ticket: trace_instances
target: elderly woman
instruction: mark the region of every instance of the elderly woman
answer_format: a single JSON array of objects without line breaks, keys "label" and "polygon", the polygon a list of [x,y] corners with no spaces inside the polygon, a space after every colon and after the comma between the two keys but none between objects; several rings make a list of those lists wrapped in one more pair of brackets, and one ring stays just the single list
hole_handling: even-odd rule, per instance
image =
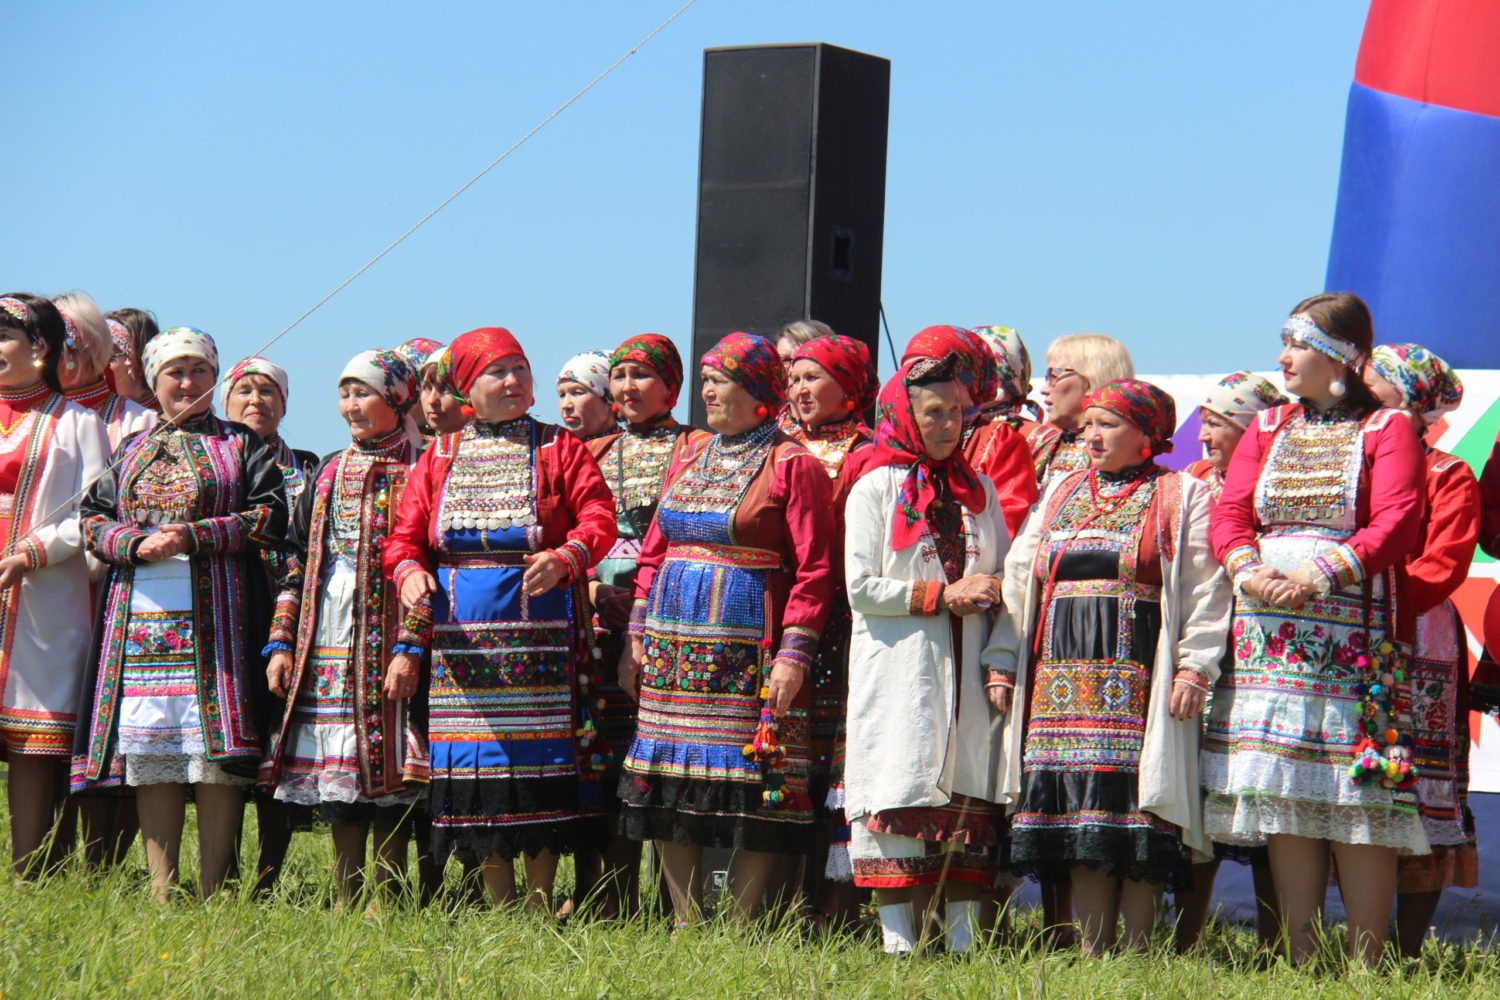
[{"label": "elderly woman", "polygon": [[613,434],[618,430],[613,402],[610,393],[610,360],[608,355],[600,351],[588,351],[575,356],[568,361],[559,372],[556,385],[562,425],[582,440],[587,441]]},{"label": "elderly woman", "polygon": [[[1185,471],[1205,485],[1215,503],[1222,494],[1226,471],[1236,446],[1259,412],[1287,403],[1286,398],[1264,378],[1243,369],[1230,374],[1214,385],[1199,408],[1200,426],[1199,440],[1207,456],[1190,464]],[[1274,949],[1280,934],[1277,902],[1265,848],[1238,848],[1215,843],[1213,859],[1194,863],[1190,884],[1179,886],[1174,898],[1177,909],[1176,946],[1180,952],[1196,947],[1206,923],[1219,862],[1224,856],[1251,865],[1256,903],[1257,931],[1262,948]],[[1232,650],[1226,648],[1222,663],[1225,670],[1233,665]]]},{"label": "elderly woman", "polygon": [[289,531],[289,558],[267,647],[269,688],[288,703],[260,772],[260,781],[281,801],[313,807],[332,828],[339,899],[345,905],[359,893],[370,828],[376,829],[377,881],[385,888],[400,884],[415,804],[428,779],[427,743],[407,701],[417,693],[422,654],[429,640],[430,614],[426,603],[402,614],[396,590],[382,572],[381,557],[417,453],[402,425],[416,398],[416,380],[406,363],[392,351],[365,351],[350,361],[339,378],[339,408],[354,441],[319,464],[293,513]]},{"label": "elderly woman", "polygon": [[1115,946],[1118,918],[1124,916],[1126,948],[1144,949],[1152,930],[1161,888],[1178,884],[1187,873],[1188,849],[1207,855],[1197,774],[1201,711],[1218,672],[1231,602],[1227,580],[1208,547],[1210,495],[1197,480],[1160,468],[1153,459],[1170,449],[1176,413],[1171,397],[1151,383],[1120,379],[1097,388],[1086,400],[1082,425],[1091,468],[1057,478],[1017,539],[1006,562],[1006,602],[1010,610],[1002,669],[1034,662],[1018,804],[1012,818],[1011,864],[1019,873],[1070,881],[1086,954],[1099,955]]},{"label": "elderly woman", "polygon": [[944,927],[949,951],[966,952],[975,944],[981,898],[995,882],[1003,825],[1001,804],[1013,799],[1020,728],[1008,714],[1018,666],[1001,667],[991,625],[1002,594],[999,574],[1010,541],[993,484],[971,468],[961,449],[965,405],[952,358],[907,361],[881,392],[876,445],[870,469],[852,488],[848,498],[845,572],[854,625],[850,643],[845,808],[852,829],[851,853],[856,884],[877,890],[885,952],[912,952],[939,893],[946,899]]},{"label": "elderly woman", "polygon": [[195,786],[203,894],[216,892],[230,868],[242,814],[243,792],[262,756],[263,738],[253,718],[251,688],[263,668],[253,636],[264,634],[270,599],[260,553],[280,545],[286,526],[285,486],[272,452],[252,430],[214,417],[210,394],[218,373],[218,355],[212,338],[192,328],[174,328],[151,341],[144,360],[148,382],[162,403],[165,425],[125,440],[111,469],[91,488],[80,509],[89,550],[110,568],[83,724],[76,730],[72,786],[78,791],[123,784],[134,787],[155,899],[165,901],[176,886],[187,784]]},{"label": "elderly woman", "polygon": [[146,344],[160,332],[155,318],[149,311],[131,307],[125,307],[109,312],[105,317],[112,344],[107,378],[111,379],[114,391],[124,398],[136,401],[149,410],[159,412],[159,406],[145,381],[142,362],[142,355]]},{"label": "elderly woman", "polygon": [[474,410],[475,422],[436,441],[413,467],[382,562],[409,609],[431,596],[434,627],[428,688],[433,850],[441,858],[453,847],[483,859],[483,877],[496,904],[517,898],[514,859],[524,855],[528,910],[550,913],[558,855],[602,843],[602,803],[581,798],[580,765],[590,754],[578,676],[590,648],[585,595],[586,574],[615,540],[614,504],[594,459],[577,437],[527,415],[534,400],[531,367],[518,341],[503,328],[482,328],[466,333],[451,344],[453,386]]},{"label": "elderly woman", "polygon": [[66,329],[64,348],[57,372],[64,396],[70,401],[78,403],[98,415],[106,424],[112,449],[116,448],[130,434],[151,428],[157,421],[156,413],[112,390],[105,379],[115,347],[107,322],[91,299],[82,293],[73,292],[56,297],[53,301],[62,316]]},{"label": "elderly woman", "polygon": [[285,479],[289,505],[295,505],[307,486],[309,474],[319,461],[313,452],[292,449],[281,436],[279,428],[286,413],[289,394],[289,376],[285,369],[262,357],[248,357],[234,365],[218,385],[220,403],[228,420],[243,424],[258,434],[272,451]]},{"label": "elderly woman", "polygon": [[957,378],[965,409],[964,454],[971,466],[994,483],[1009,533],[1014,534],[1037,499],[1037,488],[1026,443],[1006,422],[985,411],[984,407],[996,398],[1000,385],[995,355],[984,340],[973,332],[950,326],[934,326],[924,329],[911,339],[903,356],[903,363],[923,357],[939,360],[953,354],[957,368]]},{"label": "elderly woman", "polygon": [[39,866],[41,851],[61,807],[89,638],[86,609],[91,607],[89,572],[77,523],[78,496],[108,464],[109,443],[103,424],[88,411],[59,395],[58,369],[66,334],[61,316],[49,300],[22,293],[0,296],[0,422],[6,429],[0,440],[0,525],[6,545],[0,565],[0,759],[5,760],[13,863],[17,874],[28,878]]},{"label": "elderly woman", "polygon": [[715,437],[672,476],[639,557],[629,643],[619,662],[619,679],[627,692],[639,692],[639,721],[621,779],[622,830],[633,839],[656,842],[679,925],[700,919],[702,905],[700,867],[704,847],[733,848],[732,893],[739,914],[755,916],[780,855],[801,854],[812,832],[813,806],[807,794],[810,680],[830,596],[832,504],[828,475],[812,455],[777,431],[776,417],[784,398],[786,373],[770,341],[736,332],[722,340],[701,359],[702,398]]},{"label": "elderly woman", "polygon": [[595,699],[599,757],[608,765],[598,772],[612,839],[602,852],[580,851],[575,860],[575,893],[571,908],[580,907],[592,893],[598,895],[600,913],[607,917],[637,913],[639,906],[640,843],[618,832],[620,762],[636,731],[636,705],[619,684],[615,670],[624,647],[634,593],[637,559],[667,482],[669,470],[681,466],[705,444],[709,436],[675,420],[672,415],[683,380],[682,362],[671,339],[650,332],[628,338],[608,357],[609,393],[625,425],[623,431],[588,440],[588,449],[594,455],[614,497],[618,539],[597,567],[589,597],[596,611],[597,640],[591,690]]},{"label": "elderly woman", "polygon": [[988,345],[995,357],[998,384],[994,400],[980,407],[986,412],[1009,425],[1026,440],[1040,424],[1043,414],[1040,405],[1029,398],[1032,390],[1031,363],[1028,350],[1017,331],[1006,326],[978,326],[970,330]]},{"label": "elderly woman", "polygon": [[[1468,805],[1469,708],[1466,634],[1451,596],[1467,577],[1479,534],[1479,488],[1472,472],[1464,461],[1424,444],[1426,459],[1426,513],[1421,543],[1405,558],[1409,602],[1416,617],[1415,642],[1411,663],[1413,764],[1417,772],[1418,809],[1432,853],[1397,858],[1397,941],[1403,956],[1418,956],[1444,888],[1477,886],[1478,857],[1473,818]],[[1463,385],[1448,363],[1417,344],[1376,346],[1364,374],[1366,385],[1383,405],[1407,411],[1423,431],[1462,403]]]},{"label": "elderly woman", "polygon": [[1396,888],[1397,854],[1426,854],[1429,846],[1416,810],[1407,657],[1412,628],[1401,562],[1418,544],[1422,528],[1424,465],[1421,443],[1405,414],[1380,406],[1359,377],[1372,345],[1371,315],[1357,295],[1321,294],[1299,304],[1283,328],[1280,361],[1287,388],[1300,402],[1264,411],[1238,444],[1213,521],[1213,545],[1238,591],[1233,623],[1234,664],[1214,694],[1203,756],[1207,830],[1219,842],[1249,846],[1266,844],[1294,960],[1304,959],[1315,949],[1315,921],[1326,891],[1330,850],[1337,861],[1350,929],[1350,954],[1372,961],[1380,956]]},{"label": "elderly woman", "polygon": [[1084,402],[1090,392],[1110,381],[1135,378],[1133,364],[1125,345],[1103,334],[1085,333],[1059,337],[1049,345],[1045,360],[1047,366],[1041,394],[1045,403],[1047,422],[1034,428],[1028,440],[1038,481],[1044,492],[1053,477],[1089,468],[1090,460],[1081,437]]},{"label": "elderly woman", "polygon": [[789,370],[798,350],[803,346],[813,340],[834,335],[835,331],[828,325],[820,321],[809,319],[802,319],[786,324],[775,337],[776,352],[783,364],[784,369]]},{"label": "elderly woman", "polygon": [[[849,921],[855,917],[847,848],[848,834],[842,811],[842,756],[850,612],[842,580],[843,509],[851,487],[861,474],[863,461],[869,457],[874,435],[862,416],[874,403],[879,386],[867,345],[853,338],[831,335],[808,340],[797,350],[789,367],[788,404],[780,417],[781,432],[802,444],[824,466],[833,486],[835,519],[832,558],[834,581],[828,614],[813,675],[810,793],[814,803],[827,809],[816,843],[810,845],[803,881],[815,919]],[[818,883],[824,873],[831,877],[827,892],[820,891]]]}]

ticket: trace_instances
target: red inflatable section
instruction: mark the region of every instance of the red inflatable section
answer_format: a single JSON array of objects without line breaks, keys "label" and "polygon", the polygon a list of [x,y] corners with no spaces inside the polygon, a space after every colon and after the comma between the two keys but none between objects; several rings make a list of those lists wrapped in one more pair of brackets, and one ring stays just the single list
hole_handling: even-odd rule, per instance
[{"label": "red inflatable section", "polygon": [[1355,80],[1364,86],[1416,101],[1492,116],[1500,116],[1500,72],[1495,71],[1500,54],[1500,4],[1492,0],[1372,0],[1356,65]]}]

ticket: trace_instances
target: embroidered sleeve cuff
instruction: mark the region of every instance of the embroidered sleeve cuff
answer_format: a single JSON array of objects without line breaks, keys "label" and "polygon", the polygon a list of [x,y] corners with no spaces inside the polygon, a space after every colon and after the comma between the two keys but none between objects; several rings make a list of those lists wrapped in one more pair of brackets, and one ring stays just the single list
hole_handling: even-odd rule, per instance
[{"label": "embroidered sleeve cuff", "polygon": [[100,560],[115,565],[136,565],[140,562],[136,554],[147,535],[145,531],[100,517],[91,517],[85,523],[85,533],[88,547]]},{"label": "embroidered sleeve cuff", "polygon": [[986,688],[999,688],[1013,689],[1015,685],[1015,676],[1013,672],[987,670]]},{"label": "embroidered sleeve cuff", "polygon": [[413,573],[426,571],[426,567],[412,558],[399,562],[392,573],[392,581],[400,590]]},{"label": "embroidered sleeve cuff", "polygon": [[647,616],[648,602],[643,598],[637,598],[632,605],[628,629],[631,634],[638,635],[644,635]]},{"label": "embroidered sleeve cuff", "polygon": [[940,582],[920,580],[912,583],[908,601],[908,610],[910,615],[917,616],[932,616],[937,614],[939,610],[939,599],[943,590],[943,586]]},{"label": "embroidered sleeve cuff", "polygon": [[1178,670],[1174,676],[1174,683],[1184,684],[1206,694],[1210,691],[1206,678],[1202,671],[1192,668],[1183,668]]},{"label": "embroidered sleeve cuff", "polygon": [[583,542],[575,539],[570,539],[552,550],[556,554],[561,557],[567,566],[567,576],[561,583],[565,585],[584,578],[589,566],[589,550]]},{"label": "embroidered sleeve cuff", "polygon": [[201,519],[188,524],[193,543],[190,550],[191,554],[225,554],[243,550],[246,535],[243,526],[238,518],[233,516],[221,516]]},{"label": "embroidered sleeve cuff", "polygon": [[289,650],[295,642],[299,615],[300,593],[292,590],[283,590],[278,595],[273,613],[270,635],[271,643],[286,645]]},{"label": "embroidered sleeve cuff", "polygon": [[46,552],[42,543],[31,534],[27,534],[21,538],[16,547],[17,552],[24,553],[26,557],[27,571],[35,570],[46,566],[47,562]]},{"label": "embroidered sleeve cuff", "polygon": [[430,644],[433,625],[431,607],[430,597],[424,599],[405,612],[397,633],[392,653],[404,652],[419,656],[425,653]]},{"label": "embroidered sleeve cuff", "polygon": [[1365,570],[1353,548],[1343,542],[1318,557],[1313,562],[1318,572],[1314,574],[1315,588],[1322,595],[1362,583],[1365,578]]},{"label": "embroidered sleeve cuff", "polygon": [[792,660],[808,668],[812,668],[817,653],[820,637],[819,631],[801,626],[787,626],[783,630],[780,648],[776,658]]}]

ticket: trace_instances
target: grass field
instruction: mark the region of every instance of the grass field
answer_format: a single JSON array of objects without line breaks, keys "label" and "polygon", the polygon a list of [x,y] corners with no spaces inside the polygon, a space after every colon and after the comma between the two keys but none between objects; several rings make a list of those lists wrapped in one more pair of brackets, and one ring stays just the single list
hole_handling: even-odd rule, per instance
[{"label": "grass field", "polygon": [[[1251,934],[1216,924],[1203,955],[1184,959],[1169,954],[1164,941],[1149,955],[1090,961],[1071,953],[1043,954],[1029,947],[997,948],[966,959],[937,954],[897,962],[881,955],[872,936],[808,937],[789,926],[758,928],[719,924],[673,936],[659,923],[572,923],[560,926],[518,913],[478,909],[386,905],[370,915],[332,910],[328,836],[319,832],[297,836],[277,893],[268,903],[230,893],[208,904],[186,901],[162,907],[146,901],[143,854],[138,841],[124,870],[99,878],[71,870],[37,883],[0,885],[0,997],[238,997],[286,1000],[295,997],[645,998],[884,997],[976,998],[1194,998],[1493,998],[1500,994],[1500,951],[1430,943],[1422,961],[1395,965],[1379,972],[1343,970],[1336,958],[1302,968],[1257,963]],[[1020,913],[1016,938],[1030,939],[1035,915]],[[192,848],[184,849],[184,872],[197,870]],[[1331,957],[1342,943],[1336,928],[1326,946]]]}]

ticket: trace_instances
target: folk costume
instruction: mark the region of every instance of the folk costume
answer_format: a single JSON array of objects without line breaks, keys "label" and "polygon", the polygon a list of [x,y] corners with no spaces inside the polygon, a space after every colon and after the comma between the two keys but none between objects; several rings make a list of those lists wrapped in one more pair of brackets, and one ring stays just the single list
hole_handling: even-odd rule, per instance
[{"label": "folk costume", "polygon": [[[80,555],[84,543],[78,522],[78,491],[102,472],[109,460],[109,443],[104,426],[92,413],[68,401],[40,381],[30,387],[0,390],[0,526],[6,554],[26,553],[27,571],[19,583],[0,591],[0,760],[13,753],[68,757],[71,751],[81,683],[90,640],[88,616],[66,611],[90,608],[89,566]],[[0,320],[30,327],[31,307],[17,298],[0,298]]]},{"label": "folk costume", "polygon": [[[372,822],[379,829],[394,829],[425,788],[429,773],[423,705],[387,699],[382,691],[385,671],[395,653],[423,656],[430,640],[431,620],[427,604],[403,611],[396,586],[386,578],[381,561],[417,453],[399,425],[390,432],[329,455],[317,467],[294,510],[288,533],[288,557],[265,656],[279,650],[293,653],[293,675],[286,688],[290,694],[259,772],[259,783],[285,802],[318,808],[321,818],[332,823]],[[355,357],[343,370],[338,384],[352,378],[369,385],[399,416],[414,404],[417,379],[394,351],[367,351]]]},{"label": "folk costume", "polygon": [[[1233,621],[1234,668],[1221,678],[1213,696],[1202,762],[1207,827],[1215,841],[1259,846],[1270,833],[1397,848],[1403,854],[1425,853],[1429,847],[1416,811],[1415,781],[1410,772],[1411,707],[1408,668],[1413,623],[1402,560],[1415,547],[1421,530],[1424,472],[1422,448],[1409,417],[1395,409],[1363,409],[1341,401],[1321,411],[1307,402],[1264,410],[1241,440],[1232,459],[1226,487],[1213,516],[1212,545],[1238,590]],[[1258,566],[1312,573],[1317,590],[1299,610],[1278,608],[1243,592],[1243,585]],[[1327,336],[1305,317],[1293,316],[1283,332],[1334,356],[1345,344]]]},{"label": "folk costume", "polygon": [[1206,691],[1217,677],[1230,606],[1229,586],[1208,545],[1210,496],[1196,481],[1153,464],[1154,456],[1170,450],[1176,412],[1170,396],[1147,382],[1118,379],[1091,394],[1086,405],[1110,410],[1149,435],[1150,458],[1118,472],[1078,471],[1058,479],[1012,548],[1006,566],[1007,664],[1033,659],[1019,801],[1012,816],[1011,865],[1017,873],[1062,882],[1079,866],[1123,879],[1176,886],[1186,871],[1189,847],[1207,855],[1197,774],[1201,721],[1172,719],[1168,709],[1174,683],[1185,681]]},{"label": "folk costume", "polygon": [[[175,425],[137,434],[123,442],[114,468],[99,479],[80,506],[89,551],[110,567],[84,700],[88,710],[73,742],[73,790],[128,784],[245,782],[252,776],[265,748],[253,688],[264,686],[264,665],[253,637],[264,634],[271,606],[260,553],[282,543],[287,516],[283,478],[270,450],[252,430],[203,412]],[[168,362],[183,357],[204,358],[217,372],[218,358],[212,339],[199,331],[178,328],[153,338],[144,354],[148,385]],[[193,543],[187,554],[142,563],[137,550],[160,524],[187,524]]]},{"label": "folk costume", "polygon": [[821,463],[830,480],[833,492],[834,530],[831,560],[833,580],[828,612],[812,677],[810,794],[815,805],[827,804],[837,810],[839,802],[828,802],[830,788],[839,784],[843,758],[838,736],[844,725],[847,684],[848,644],[852,622],[843,576],[844,509],[851,486],[858,480],[871,455],[874,433],[861,417],[874,404],[879,385],[866,344],[853,338],[837,335],[815,338],[800,346],[793,361],[809,360],[820,366],[845,392],[845,411],[840,418],[811,428],[798,421],[789,407],[781,413],[780,426],[782,433],[801,444]]},{"label": "folk costume", "polygon": [[[587,661],[590,635],[584,588],[588,568],[607,552],[615,537],[613,502],[596,463],[581,441],[562,429],[525,415],[500,423],[475,422],[434,442],[413,467],[382,561],[396,587],[421,569],[437,577],[428,697],[433,851],[442,857],[451,845],[484,857],[493,853],[505,858],[600,845],[603,832],[601,802],[580,800],[580,738],[587,707],[580,702],[576,675]],[[489,363],[524,352],[508,330],[484,328],[464,334],[451,345],[453,388],[465,396]],[[535,598],[521,588],[527,555],[546,551],[559,555],[569,569],[560,586]]]},{"label": "folk costume", "polygon": [[[1242,432],[1247,430],[1258,414],[1271,407],[1285,405],[1289,400],[1264,378],[1248,370],[1239,370],[1226,376],[1209,389],[1200,406],[1216,415],[1237,425]],[[1184,471],[1207,485],[1215,501],[1222,495],[1226,474],[1207,457],[1190,463]]]},{"label": "folk costume", "polygon": [[[627,361],[644,365],[656,372],[668,389],[667,411],[658,418],[587,442],[614,497],[617,538],[606,555],[593,572],[599,583],[633,593],[639,555],[672,470],[684,466],[708,442],[710,435],[678,422],[671,415],[684,376],[678,352],[670,339],[651,333],[630,337],[607,359],[607,370]],[[607,811],[616,813],[620,768],[635,735],[637,709],[635,700],[627,695],[618,683],[617,668],[626,637],[625,630],[599,628],[596,634],[596,657],[592,665],[595,718],[603,748],[609,752],[609,767],[600,773]]]},{"label": "folk costume", "polygon": [[844,807],[850,823],[853,876],[857,885],[880,889],[936,884],[943,879],[993,885],[1003,833],[1002,804],[1012,801],[1018,786],[1019,727],[1015,713],[999,717],[987,698],[987,685],[1015,687],[1017,667],[1001,669],[989,612],[960,617],[939,606],[944,586],[970,575],[1000,573],[1010,541],[992,483],[974,471],[961,451],[939,462],[926,455],[908,394],[907,379],[932,363],[929,359],[906,362],[881,392],[873,467],[851,488],[846,513],[845,571],[854,623],[850,645]]},{"label": "folk costume", "polygon": [[116,393],[103,377],[92,383],[63,392],[65,399],[78,404],[98,416],[105,424],[112,449],[117,448],[121,442],[130,435],[153,428],[160,418],[159,413]]},{"label": "folk costume", "polygon": [[971,331],[949,326],[933,326],[925,329],[912,338],[902,359],[903,363],[924,357],[940,360],[952,354],[958,361],[958,379],[968,390],[974,409],[965,415],[963,451],[972,467],[992,481],[1005,517],[1008,532],[1013,536],[1038,499],[1038,489],[1026,441],[1002,419],[985,411],[984,406],[995,399],[999,384],[995,355],[984,339]]},{"label": "folk costume", "polygon": [[701,361],[747,390],[765,411],[762,423],[735,436],[717,435],[672,478],[639,556],[630,633],[645,641],[638,679],[639,713],[635,738],[626,756],[620,788],[622,833],[632,839],[790,854],[805,852],[814,811],[807,792],[811,682],[804,683],[782,719],[766,719],[765,686],[775,659],[813,669],[831,590],[832,493],[826,472],[807,450],[779,433],[774,417],[784,398],[786,375],[770,341],[736,332],[707,352]]},{"label": "folk costume", "polygon": [[[1398,858],[1398,893],[1412,893],[1478,885],[1478,856],[1473,815],[1468,806],[1469,715],[1467,638],[1451,595],[1466,578],[1479,534],[1479,487],[1466,462],[1424,444],[1426,510],[1419,545],[1404,559],[1411,610],[1416,617],[1414,649],[1411,664],[1413,764],[1417,772],[1418,811],[1432,853]],[[1417,344],[1376,346],[1369,364],[1401,392],[1405,404],[1428,425],[1459,406],[1463,395],[1462,382],[1448,364]]]}]

